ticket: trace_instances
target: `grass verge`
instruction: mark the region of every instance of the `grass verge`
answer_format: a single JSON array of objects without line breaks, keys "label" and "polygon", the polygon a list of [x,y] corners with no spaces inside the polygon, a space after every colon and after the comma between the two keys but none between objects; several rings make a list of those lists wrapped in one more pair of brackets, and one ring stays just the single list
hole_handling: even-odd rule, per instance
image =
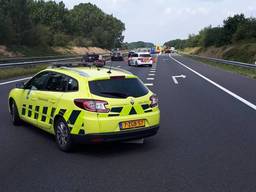
[{"label": "grass verge", "polygon": [[0,79],[6,79],[16,77],[22,76],[35,74],[36,73],[48,67],[50,65],[45,64],[41,64],[39,65],[31,65],[23,66],[19,67],[7,68],[0,69]]},{"label": "grass verge", "polygon": [[228,71],[236,73],[253,79],[256,79],[256,69],[245,68],[243,67],[235,66],[222,63],[211,61],[210,61],[206,59],[199,58],[191,56],[187,56],[193,59],[201,62],[215,67],[218,68]]}]

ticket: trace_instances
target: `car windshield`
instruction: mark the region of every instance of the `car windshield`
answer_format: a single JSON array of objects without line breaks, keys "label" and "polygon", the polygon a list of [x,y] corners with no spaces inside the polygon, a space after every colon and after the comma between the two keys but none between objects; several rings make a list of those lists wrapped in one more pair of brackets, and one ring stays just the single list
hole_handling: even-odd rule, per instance
[{"label": "car windshield", "polygon": [[92,94],[104,97],[115,98],[139,97],[144,96],[148,93],[148,89],[143,85],[143,83],[136,78],[123,78],[119,79],[112,79],[102,80],[90,81],[89,84],[90,91]]}]

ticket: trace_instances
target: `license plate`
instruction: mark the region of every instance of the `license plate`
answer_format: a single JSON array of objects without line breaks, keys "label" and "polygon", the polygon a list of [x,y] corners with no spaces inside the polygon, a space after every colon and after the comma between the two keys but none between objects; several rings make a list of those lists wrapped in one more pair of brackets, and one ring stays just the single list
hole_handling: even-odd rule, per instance
[{"label": "license plate", "polygon": [[134,128],[145,127],[145,120],[134,120],[133,121],[121,122],[120,125],[119,123],[120,129],[130,129]]},{"label": "license plate", "polygon": [[149,59],[144,59],[144,62],[149,62]]}]

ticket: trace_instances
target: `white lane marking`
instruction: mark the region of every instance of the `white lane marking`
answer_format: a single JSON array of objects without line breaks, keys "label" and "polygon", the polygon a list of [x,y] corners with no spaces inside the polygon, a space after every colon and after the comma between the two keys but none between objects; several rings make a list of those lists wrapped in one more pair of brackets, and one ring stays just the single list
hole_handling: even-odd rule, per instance
[{"label": "white lane marking", "polygon": [[156,70],[150,70],[150,72],[156,72]]},{"label": "white lane marking", "polygon": [[155,76],[155,74],[147,74],[150,76]]},{"label": "white lane marking", "polygon": [[152,83],[145,83],[143,84],[149,87],[155,85]]},{"label": "white lane marking", "polygon": [[117,66],[119,68],[122,66]]},{"label": "white lane marking", "polygon": [[3,85],[10,84],[16,82],[27,80],[32,78],[33,77],[29,77],[25,78],[14,80],[1,83],[0,82],[0,86]]},{"label": "white lane marking", "polygon": [[147,80],[154,80],[156,78],[147,78]]},{"label": "white lane marking", "polygon": [[177,76],[172,76],[172,78],[175,84],[179,84],[177,80],[177,78],[181,78],[185,79],[187,77],[184,75],[179,75]]},{"label": "white lane marking", "polygon": [[223,91],[235,98],[246,105],[255,110],[256,110],[256,105],[255,105],[252,103],[243,98],[227,89],[224,87],[220,85],[206,77],[194,70],[187,66],[181,62],[177,60],[171,56],[170,57],[170,58],[177,62],[179,64],[186,68],[197,75],[210,83]]}]

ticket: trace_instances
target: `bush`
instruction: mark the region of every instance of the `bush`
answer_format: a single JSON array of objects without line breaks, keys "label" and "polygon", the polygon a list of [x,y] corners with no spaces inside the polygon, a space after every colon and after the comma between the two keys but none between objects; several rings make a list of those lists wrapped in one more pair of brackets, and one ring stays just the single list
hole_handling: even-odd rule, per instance
[{"label": "bush", "polygon": [[70,39],[71,38],[67,35],[63,33],[58,33],[54,35],[53,38],[53,46],[65,46],[69,43]]}]

